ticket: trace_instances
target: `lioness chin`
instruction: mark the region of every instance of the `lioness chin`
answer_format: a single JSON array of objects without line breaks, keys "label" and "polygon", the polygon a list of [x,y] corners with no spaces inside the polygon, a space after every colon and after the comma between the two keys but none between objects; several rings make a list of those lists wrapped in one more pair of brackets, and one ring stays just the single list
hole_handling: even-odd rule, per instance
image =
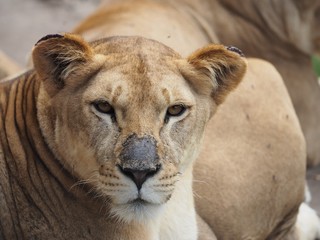
[{"label": "lioness chin", "polygon": [[198,234],[192,187],[192,165],[199,152],[199,147],[206,124],[228,93],[238,85],[246,71],[246,63],[240,51],[234,47],[228,48],[221,45],[210,45],[195,52],[187,58],[180,57],[178,53],[158,42],[140,37],[112,37],[88,43],[76,35],[67,34],[63,35],[49,35],[41,39],[33,49],[34,69],[11,81],[6,81],[0,84],[0,123],[1,129],[0,168],[1,172],[0,205],[1,239],[157,239],[169,240],[198,239]]}]

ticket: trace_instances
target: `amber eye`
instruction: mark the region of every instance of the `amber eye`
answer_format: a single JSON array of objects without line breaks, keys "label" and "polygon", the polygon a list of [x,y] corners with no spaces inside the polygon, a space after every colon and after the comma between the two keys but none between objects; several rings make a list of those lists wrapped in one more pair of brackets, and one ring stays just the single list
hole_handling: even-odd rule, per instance
[{"label": "amber eye", "polygon": [[114,110],[112,106],[106,101],[96,101],[98,102],[94,102],[93,105],[96,109],[98,111],[105,114],[114,114]]},{"label": "amber eye", "polygon": [[167,113],[165,114],[169,117],[173,117],[171,116],[175,117],[180,116],[185,112],[186,108],[184,105],[180,104],[171,106],[167,109]]}]

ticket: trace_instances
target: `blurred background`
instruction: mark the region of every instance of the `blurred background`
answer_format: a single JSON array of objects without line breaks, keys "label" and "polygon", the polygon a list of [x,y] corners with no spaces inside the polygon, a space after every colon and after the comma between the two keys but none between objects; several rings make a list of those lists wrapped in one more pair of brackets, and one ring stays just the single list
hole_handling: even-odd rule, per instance
[{"label": "blurred background", "polygon": [[[0,0],[0,49],[23,67],[26,66],[27,60],[34,44],[42,37],[48,34],[55,33],[59,33],[71,31],[77,24],[81,20],[95,10],[101,1],[99,0],[26,0]],[[320,213],[320,166],[319,166],[308,171],[307,177],[313,200],[311,206]],[[320,77],[320,59],[313,56],[313,64],[316,71]]]},{"label": "blurred background", "polygon": [[71,31],[75,27],[77,23],[96,9],[101,0],[30,0],[0,0],[0,49],[23,67],[25,65],[33,45],[42,37],[51,33],[59,33]]}]

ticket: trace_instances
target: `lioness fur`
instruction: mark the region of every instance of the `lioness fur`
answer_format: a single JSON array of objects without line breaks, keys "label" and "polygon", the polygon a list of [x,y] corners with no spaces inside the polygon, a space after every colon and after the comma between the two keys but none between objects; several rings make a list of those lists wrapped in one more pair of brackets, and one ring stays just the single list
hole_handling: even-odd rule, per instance
[{"label": "lioness fur", "polygon": [[[232,96],[223,103],[215,116],[216,120],[209,123],[205,140],[205,146],[195,168],[195,188],[197,208],[203,218],[197,217],[199,239],[214,239],[212,229],[219,239],[298,239],[294,225],[299,206],[303,198],[304,171],[304,141],[295,114],[280,76],[271,65],[260,60],[249,60],[249,69],[242,83]],[[88,169],[94,165],[94,161],[79,161],[93,153],[86,153],[85,139],[84,135],[66,139],[61,128],[58,140],[67,146],[78,145],[70,152],[48,140],[51,151],[36,165],[42,179],[29,174],[22,175],[33,169],[33,162],[29,163],[29,168],[21,166],[22,179],[33,178],[20,186],[22,181],[10,181],[17,173],[11,174],[11,178],[6,174],[2,185],[5,193],[10,196],[10,187],[15,189],[14,199],[8,197],[3,213],[13,208],[16,202],[26,215],[18,215],[15,211],[11,219],[6,213],[1,221],[10,226],[3,234],[7,237],[23,236],[30,233],[42,237],[84,238],[131,239],[185,239],[194,239],[197,234],[194,210],[182,210],[183,204],[174,205],[176,199],[172,198],[162,207],[168,209],[173,205],[174,211],[165,216],[160,235],[156,235],[157,224],[139,223],[148,219],[148,214],[143,213],[136,215],[139,209],[127,212],[102,202],[110,203],[98,189],[92,187],[96,181],[90,178],[86,179]],[[187,12],[171,5],[144,2],[140,5],[132,4],[112,7],[112,15],[108,9],[103,10],[97,25],[107,25],[107,31],[102,27],[99,31],[95,31],[95,18],[91,17],[91,26],[82,33],[91,30],[92,38],[98,38],[102,35],[140,35],[159,40],[174,48],[184,55],[216,38],[202,19],[198,18],[196,13],[189,7]],[[88,74],[96,67],[77,68],[77,64],[85,64],[81,59],[81,52],[78,48],[74,55],[58,59],[73,60],[71,65],[60,64],[65,70],[60,75],[72,80],[66,86],[60,77],[53,85],[50,77],[41,78],[46,84],[45,93],[50,97],[77,86],[73,79],[83,79],[82,72]],[[179,67],[180,72],[189,82],[191,88],[206,92],[208,86],[193,82],[195,72]],[[53,129],[52,117],[42,118],[38,113],[39,122],[46,122],[42,127],[47,139],[51,140]],[[38,102],[38,108],[31,107],[33,113],[41,109],[45,112],[44,116],[51,116],[52,110],[46,110],[47,102],[45,97]],[[87,43],[75,37],[67,37],[79,41],[85,57],[92,57],[92,52]],[[44,69],[51,69],[50,61],[38,61],[38,69],[46,76]],[[37,127],[28,131],[24,136],[37,136],[36,139],[41,139],[41,133]],[[193,202],[189,187],[191,175],[189,170],[189,180],[182,183],[183,188],[187,188],[190,193],[185,202]],[[87,125],[75,126],[70,125],[66,128],[75,134],[80,129],[86,129]],[[186,212],[190,212],[193,220],[176,220],[177,215],[185,216]],[[213,103],[221,103],[224,95],[212,95]],[[36,149],[48,149],[43,141],[35,141]],[[106,184],[113,188],[115,175],[110,175]],[[22,192],[32,196],[28,204],[23,201]],[[69,113],[60,115],[61,120],[70,119],[74,116]],[[17,150],[15,154],[15,160],[25,162]],[[124,222],[120,224],[108,215],[111,213]],[[197,53],[189,58],[189,63],[198,64],[191,58],[202,56]],[[27,204],[37,207],[37,211],[26,210]],[[93,62],[98,64],[101,58],[94,55]],[[66,104],[61,98],[56,105],[64,106]],[[55,203],[48,207],[43,199]],[[33,223],[35,212],[38,217],[38,223]],[[33,74],[23,76],[28,79],[34,79]],[[23,120],[18,122],[17,126],[24,127]],[[64,155],[69,155],[68,161],[62,161]],[[9,139],[17,139],[15,134],[9,135]],[[136,18],[143,13],[143,22]],[[76,119],[77,124],[85,116],[81,116]],[[41,194],[42,186],[49,188]],[[179,191],[178,182],[173,194]],[[34,84],[26,84],[30,90]],[[24,223],[18,228],[18,220]],[[2,101],[7,103],[7,98],[2,97]],[[58,48],[64,52],[69,48]],[[75,154],[82,154],[77,160]],[[5,171],[8,163],[3,163]],[[190,227],[183,228],[188,222]],[[104,16],[110,16],[106,22]],[[82,70],[73,72],[73,68]],[[100,140],[94,137],[94,143]],[[34,150],[33,139],[30,140]],[[4,157],[8,158],[6,149]],[[194,147],[199,150],[198,143]],[[140,61],[140,67],[145,61]],[[23,89],[20,83],[18,89]],[[178,229],[179,236],[175,235]],[[152,14],[146,14],[151,10]]]},{"label": "lioness fur", "polygon": [[320,164],[320,114],[320,88],[318,84],[317,77],[312,68],[311,57],[315,54],[320,55],[320,1],[316,0],[296,0],[282,1],[272,0],[268,1],[252,0],[247,0],[240,4],[236,1],[228,0],[201,1],[199,2],[186,0],[187,3],[192,5],[210,23],[216,34],[220,42],[237,46],[245,52],[247,56],[262,58],[270,62],[275,66],[282,76],[289,93],[302,128],[307,144],[307,162],[310,167]]},{"label": "lioness fur", "polygon": [[[0,88],[0,147],[0,168],[1,172],[0,191],[0,235],[1,239],[170,239],[204,239],[215,239],[210,227],[195,213],[192,186],[193,161],[197,157],[205,125],[229,92],[238,85],[245,73],[247,63],[237,50],[219,45],[210,45],[195,52],[187,58],[180,57],[178,53],[158,42],[140,37],[114,37],[88,43],[75,35],[48,35],[37,43],[33,51],[34,69],[13,80],[1,83]],[[176,109],[183,109],[176,114]]]},{"label": "lioness fur", "polygon": [[[208,126],[204,150],[195,165],[195,180],[196,204],[201,215],[209,224],[219,239],[300,239],[293,230],[299,203],[302,199],[305,160],[304,147],[304,141],[300,129],[285,88],[282,84],[282,80],[273,67],[264,62],[256,60],[249,60],[249,70],[254,72],[252,77],[249,73],[235,93],[222,105],[215,118]],[[182,54],[187,54],[195,47],[201,46],[203,42],[218,41],[224,36],[223,41],[231,42],[228,38],[229,29],[224,26],[229,23],[216,20],[229,10],[222,1],[151,1],[123,1],[118,4],[104,6],[80,24],[74,31],[89,39],[94,39],[102,36],[115,35],[141,35],[158,40],[172,47]],[[242,28],[237,21],[237,17],[230,14],[228,19],[233,17],[235,21],[232,25],[234,41],[247,49],[255,38],[250,35],[250,29]],[[317,159],[313,152],[317,143],[316,141],[310,144],[312,151],[308,151],[309,159]],[[288,46],[279,44],[285,54],[292,54]],[[307,72],[314,80],[314,74],[309,66]],[[278,194],[269,194],[265,197],[266,192],[274,192],[276,186]],[[243,8],[251,3],[245,2],[239,6]],[[317,117],[309,113],[310,118],[314,119]],[[255,56],[253,51],[249,51],[249,55]],[[291,203],[289,209],[287,203],[288,199]],[[293,146],[295,153],[289,151]],[[279,69],[283,73],[286,67]],[[241,43],[242,38],[246,38],[245,42]],[[280,182],[276,180],[282,175]],[[277,174],[271,176],[271,171]],[[275,179],[270,182],[265,179]],[[294,66],[294,70],[301,69]],[[291,78],[284,75],[289,81]],[[309,125],[303,122],[304,127]],[[287,125],[289,118],[291,123]],[[280,189],[276,183],[280,183]],[[296,189],[294,193],[290,189]]]},{"label": "lioness fur", "polygon": [[21,71],[21,67],[19,66],[4,53],[0,51],[0,80],[5,78],[11,75],[16,74],[20,71]]}]

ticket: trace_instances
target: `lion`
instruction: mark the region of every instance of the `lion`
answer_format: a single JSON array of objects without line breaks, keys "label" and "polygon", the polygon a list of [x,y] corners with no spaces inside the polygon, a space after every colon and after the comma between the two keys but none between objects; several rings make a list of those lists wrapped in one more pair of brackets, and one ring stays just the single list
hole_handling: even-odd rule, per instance
[{"label": "lion", "polygon": [[0,205],[1,239],[199,239],[216,239],[210,229],[196,214],[193,201],[192,180],[193,162],[199,152],[201,139],[207,122],[231,90],[239,84],[246,71],[246,62],[239,49],[212,44],[196,51],[187,58],[183,58],[170,48],[158,42],[140,37],[113,37],[99,40],[89,43],[72,34],[58,35],[45,36],[33,48],[34,69],[13,80],[2,82],[0,86],[0,124],[1,128],[0,141]]},{"label": "lion", "polygon": [[[291,102],[280,75],[270,63],[256,59],[248,59],[248,70],[241,53],[237,48],[212,45],[192,53],[196,49],[207,44],[214,34],[203,30],[201,20],[194,22],[194,17],[165,4],[149,2],[140,5],[135,2],[111,7],[108,20],[90,18],[87,30],[97,41],[89,43],[71,34],[46,36],[34,47],[33,56],[35,69],[14,80],[1,83],[1,125],[0,178],[1,227],[0,237],[11,239],[20,238],[107,239],[259,239],[304,239],[295,221],[304,196],[305,157],[305,142]],[[139,37],[115,37],[97,40],[101,35],[139,35],[157,40],[162,43]],[[192,168],[199,152],[205,128],[204,145],[195,165],[193,181]],[[108,31],[102,28],[95,33],[95,24],[106,24]],[[167,47],[163,43],[183,54],[190,56],[182,59],[179,54]],[[170,105],[173,96],[178,96],[178,104]],[[238,85],[233,93],[225,100],[226,95]],[[192,194],[196,194],[196,210]],[[162,89],[164,83],[169,92]],[[191,101],[181,104],[187,98]]]},{"label": "lion", "polygon": [[[289,171],[283,176],[283,170],[287,168],[287,164],[294,162],[299,165],[300,171],[304,166],[304,143],[301,137],[288,137],[287,133],[293,131],[280,126],[278,121],[270,118],[281,115],[280,109],[283,109],[282,116],[287,119],[296,119],[294,111],[290,110],[290,115],[285,114],[290,108],[291,102],[287,99],[285,104],[280,106],[280,98],[287,98],[287,92],[283,85],[280,77],[271,66],[266,67],[266,63],[260,61],[248,66],[255,66],[260,72],[258,79],[267,78],[264,85],[254,77],[250,78],[254,82],[247,80],[235,92],[220,108],[225,110],[218,111],[212,123],[211,130],[207,131],[204,143],[205,147],[195,165],[195,187],[197,208],[200,214],[212,228],[219,239],[274,239],[295,238],[287,235],[292,229],[299,204],[294,208],[283,211],[284,204],[290,197],[289,189],[296,189],[301,194],[302,185],[290,185],[291,180],[297,176]],[[241,22],[232,24],[236,29],[225,29],[226,21],[218,20],[229,9],[223,10],[224,4],[220,3],[220,8],[216,7],[217,1],[161,1],[124,1],[111,5],[103,6],[77,26],[73,32],[83,35],[87,39],[92,40],[103,36],[122,35],[140,35],[160,41],[173,48],[182,54],[187,54],[195,48],[209,42],[220,42],[223,34],[223,40],[231,44],[231,39],[237,39],[240,46],[247,49],[255,38],[243,31]],[[271,179],[270,172],[276,173],[276,169],[279,173],[274,175],[274,182],[278,182],[277,175],[282,177],[283,189],[279,191],[287,192],[287,196],[282,204],[277,205],[280,201],[277,195],[271,194],[271,198],[264,203],[257,201],[257,195],[264,199],[267,192],[274,192],[272,183],[267,183],[266,179]],[[290,147],[283,147],[282,151],[278,147],[288,140],[285,139],[291,139],[289,145],[297,145],[294,158],[300,160],[294,160],[287,151]],[[314,140],[308,147],[308,161],[317,159],[314,150],[319,151]],[[287,67],[270,57],[270,61],[284,74]],[[284,45],[282,49],[287,55],[292,53],[289,46]],[[309,77],[311,80],[315,77],[310,68],[305,68]],[[303,126],[311,130],[317,126],[309,125],[304,122]],[[291,198],[295,203],[301,199],[298,194]],[[310,12],[316,12],[316,6],[310,6]],[[315,229],[313,235],[319,237],[319,229]],[[315,119],[316,115],[309,113],[308,117]],[[265,127],[274,121],[275,127]],[[265,208],[263,215],[260,206],[270,206]],[[284,8],[290,8],[290,3],[285,3]],[[247,40],[244,44],[240,44],[245,36]],[[228,33],[233,34],[233,38],[228,39]],[[252,96],[251,88],[258,95]],[[301,180],[304,174],[302,170],[299,175]],[[300,68],[294,66],[294,72],[298,69],[303,73]],[[255,56],[253,51],[248,51],[251,56]],[[233,142],[232,146],[226,145],[229,141]],[[279,106],[279,110],[269,109]],[[295,128],[300,128],[299,124],[295,123]],[[279,156],[287,155],[279,161]],[[301,233],[297,238],[304,239]],[[276,85],[280,92],[274,91]],[[261,105],[264,110],[265,116],[261,111]],[[255,115],[252,125],[248,125],[252,120]],[[240,7],[245,8],[247,2]],[[272,52],[266,50],[272,57]],[[283,75],[290,80],[289,75]],[[270,202],[275,204],[271,208]],[[261,231],[261,224],[265,229]],[[319,87],[315,86],[315,92]],[[293,139],[299,139],[296,143]],[[263,187],[271,187],[268,190]],[[299,11],[306,10],[298,8]],[[271,155],[266,154],[271,151]]]},{"label": "lion", "polygon": [[[174,33],[174,29],[179,32],[184,31],[189,35],[196,28],[199,43],[201,38],[206,42],[214,42],[237,46],[245,52],[246,56],[264,59],[271,62],[282,75],[299,119],[307,144],[308,167],[314,166],[320,163],[320,105],[320,90],[315,73],[312,69],[311,60],[312,54],[320,54],[320,0],[301,0],[275,1],[248,0],[241,2],[230,0],[164,0],[162,6],[157,8],[158,13],[163,10],[163,14],[171,20],[156,18],[149,19],[150,12],[147,7],[143,8],[141,5],[157,4],[157,1],[150,1],[146,4],[139,0],[133,1],[114,1],[108,0],[101,8],[82,23],[76,27],[75,32],[84,35],[86,39],[92,40],[102,36],[118,34],[117,27],[110,25],[115,20],[117,26],[121,24],[121,33],[129,34],[133,32],[154,35],[161,28],[161,32],[165,32],[164,28],[169,28],[166,35],[157,36],[157,38],[185,55],[187,51],[178,45],[182,39],[177,38],[178,34]],[[157,31],[152,30],[149,34],[143,30],[148,27],[148,21],[157,22]],[[121,2],[122,8],[114,11],[109,9],[114,9],[113,2]],[[176,28],[177,24],[182,25],[181,21],[186,21],[183,26],[183,30]],[[143,15],[138,19],[134,19],[133,12]],[[130,4],[137,8],[130,13]],[[182,41],[191,41],[188,37]],[[134,23],[130,23],[129,19],[133,19]]]},{"label": "lion", "polygon": [[[249,68],[245,75],[247,64],[238,48],[210,45],[196,51],[187,58],[183,58],[170,48],[156,41],[140,37],[112,37],[88,43],[76,35],[66,34],[62,35],[49,35],[39,40],[33,51],[34,69],[13,80],[2,82],[0,86],[1,165],[1,237],[5,239],[144,239],[215,239],[215,229],[219,239],[242,239],[244,235],[257,239],[282,239],[289,234],[294,234],[296,214],[303,197],[304,159],[304,140],[289,99],[282,96],[285,89],[278,74],[271,65],[260,60],[248,60]],[[250,103],[237,95],[237,91],[223,103],[227,95],[243,80],[238,89],[251,92],[252,97],[258,101],[256,94],[268,85],[268,81],[263,81],[266,75],[257,70],[257,66],[263,66],[268,73],[268,80],[275,80],[271,91],[280,93],[278,99],[270,98],[265,104],[277,100],[278,121],[264,121],[260,123],[277,128],[270,132],[270,144],[268,156],[258,160],[259,168],[266,161],[268,166],[252,177],[246,173],[244,166],[238,173],[250,182],[255,179],[257,188],[248,188],[246,181],[236,187],[240,190],[233,196],[240,197],[245,186],[248,204],[242,204],[243,210],[251,212],[249,218],[241,217],[246,230],[240,236],[234,220],[229,222],[232,228],[220,237],[219,227],[224,225],[218,209],[228,207],[228,202],[218,202],[226,205],[205,209],[214,213],[219,220],[216,228],[212,228],[195,212],[192,185],[193,161],[197,158],[205,126],[209,137],[218,134],[210,148],[223,139],[217,130],[223,127],[219,115],[225,120],[231,114],[221,115],[225,106],[235,104],[239,106]],[[206,164],[207,170],[222,170],[229,164],[218,164],[207,150],[201,164]],[[214,192],[218,194],[230,194],[231,188],[227,188],[224,182],[217,181],[218,186]],[[255,108],[251,108],[245,117],[257,125]],[[250,219],[266,224],[265,229],[257,231],[256,226],[250,226]],[[276,211],[269,213],[270,208],[260,208],[258,215],[252,201],[258,206],[269,205]],[[208,120],[217,113],[217,129]],[[273,184],[266,186],[263,177],[270,175]],[[275,135],[278,139],[277,145],[271,141]],[[235,130],[231,122],[225,127]],[[268,196],[262,193],[267,190],[273,193]],[[290,137],[291,142],[278,140]],[[257,152],[260,141],[257,145],[251,145]],[[284,173],[283,166],[290,170]],[[208,200],[219,200],[218,196]],[[282,158],[275,158],[280,152]],[[233,202],[234,198],[230,198],[229,204]],[[239,114],[237,122],[242,120]],[[287,186],[294,186],[294,191]]]}]

